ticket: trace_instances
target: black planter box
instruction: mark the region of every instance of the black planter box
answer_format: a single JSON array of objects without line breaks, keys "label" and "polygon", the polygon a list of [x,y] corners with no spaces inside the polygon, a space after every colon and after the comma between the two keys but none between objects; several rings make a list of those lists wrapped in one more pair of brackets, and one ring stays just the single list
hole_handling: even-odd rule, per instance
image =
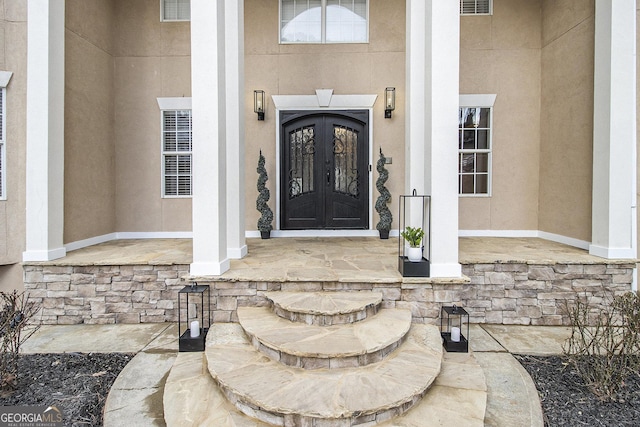
[{"label": "black planter box", "polygon": [[430,273],[430,264],[429,260],[423,257],[421,261],[417,262],[413,262],[409,261],[407,257],[399,256],[398,267],[399,271],[403,277],[429,277]]},{"label": "black planter box", "polygon": [[466,338],[461,334],[459,342],[455,342],[451,340],[451,333],[447,332],[442,332],[441,335],[443,339],[443,346],[447,352],[468,352],[468,342]]},{"label": "black planter box", "polygon": [[200,328],[200,335],[195,338],[191,338],[190,334],[190,330],[188,329],[180,336],[179,341],[179,352],[193,352],[204,351],[205,347],[206,336],[209,328]]}]

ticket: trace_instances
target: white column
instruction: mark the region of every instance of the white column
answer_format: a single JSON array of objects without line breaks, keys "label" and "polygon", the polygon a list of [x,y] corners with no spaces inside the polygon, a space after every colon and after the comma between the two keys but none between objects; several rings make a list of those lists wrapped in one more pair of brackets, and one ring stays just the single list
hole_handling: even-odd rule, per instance
[{"label": "white column", "polygon": [[64,0],[28,0],[28,10],[27,37],[28,41],[27,66],[27,119],[26,178],[26,250],[23,254],[23,261],[47,261],[65,256],[66,251],[63,244],[64,218],[64,59],[64,22],[65,4]]},{"label": "white column", "polygon": [[245,238],[245,171],[244,88],[244,0],[225,0],[225,29],[226,103],[227,165],[227,238],[228,254],[231,259],[242,259],[247,253],[247,248]]},{"label": "white column", "polygon": [[636,0],[596,0],[595,38],[594,104],[592,239],[589,253],[606,258],[636,258],[636,223],[637,219],[636,206],[636,49],[635,43],[636,33]]},{"label": "white column", "polygon": [[458,261],[458,238],[457,147],[459,87],[459,3],[452,1],[430,0],[407,0],[407,95],[406,186],[408,194],[415,188],[418,194],[431,194],[431,277],[461,277],[461,267]]},{"label": "white column", "polygon": [[193,129],[193,159],[194,189],[192,202],[193,218],[193,262],[190,267],[190,274],[194,276],[219,275],[229,269],[229,261],[227,257],[227,236],[226,175],[225,96],[224,1],[191,0],[192,125]]}]

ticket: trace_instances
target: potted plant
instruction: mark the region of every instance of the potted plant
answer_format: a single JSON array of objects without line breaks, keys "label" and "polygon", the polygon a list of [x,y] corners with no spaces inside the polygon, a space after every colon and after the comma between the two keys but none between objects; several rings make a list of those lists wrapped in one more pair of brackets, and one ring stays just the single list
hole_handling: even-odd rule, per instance
[{"label": "potted plant", "polygon": [[265,168],[265,159],[260,150],[257,171],[259,175],[257,183],[257,189],[259,193],[256,202],[256,208],[262,214],[257,223],[257,227],[261,234],[261,239],[266,239],[270,238],[270,232],[272,229],[273,213],[267,203],[270,198],[270,193],[265,184],[268,179],[267,172]]},{"label": "potted plant", "polygon": [[421,243],[425,233],[423,229],[419,227],[414,228],[414,227],[407,226],[404,231],[401,232],[401,235],[409,245],[410,247],[407,252],[407,258],[412,262],[420,262],[422,259],[422,250]]},{"label": "potted plant", "polygon": [[390,192],[388,190],[384,185],[388,178],[389,174],[386,168],[384,167],[385,163],[385,158],[380,147],[380,157],[377,163],[376,168],[379,174],[379,176],[376,182],[376,187],[380,195],[377,199],[375,204],[375,208],[379,215],[380,219],[376,226],[381,239],[388,239],[392,221],[392,215],[387,205],[391,198]]}]

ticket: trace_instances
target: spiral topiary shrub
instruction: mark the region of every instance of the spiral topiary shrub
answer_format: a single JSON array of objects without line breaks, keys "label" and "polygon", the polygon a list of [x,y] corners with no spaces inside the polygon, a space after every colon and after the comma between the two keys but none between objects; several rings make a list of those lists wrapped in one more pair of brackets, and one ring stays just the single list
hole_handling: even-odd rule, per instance
[{"label": "spiral topiary shrub", "polygon": [[380,147],[380,157],[376,165],[376,170],[380,173],[376,182],[376,187],[380,195],[377,199],[375,204],[375,208],[379,215],[380,219],[375,228],[380,231],[380,237],[384,239],[388,238],[389,232],[392,222],[392,215],[387,205],[391,199],[391,195],[389,191],[384,185],[388,179],[389,174],[385,166],[385,158]]},{"label": "spiral topiary shrub", "polygon": [[273,212],[269,207],[267,202],[270,200],[270,193],[266,185],[268,178],[267,172],[265,166],[265,159],[260,150],[260,154],[258,162],[257,172],[259,175],[257,183],[258,196],[256,202],[256,208],[262,214],[257,223],[257,229],[261,232],[262,238],[268,238],[271,230],[272,230]]}]

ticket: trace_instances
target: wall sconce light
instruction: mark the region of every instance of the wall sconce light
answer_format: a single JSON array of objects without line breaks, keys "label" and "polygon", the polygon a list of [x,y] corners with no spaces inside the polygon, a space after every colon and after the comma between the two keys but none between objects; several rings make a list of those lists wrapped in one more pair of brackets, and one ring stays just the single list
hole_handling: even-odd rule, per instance
[{"label": "wall sconce light", "polygon": [[395,108],[395,88],[393,87],[387,87],[385,90],[385,118],[391,118],[392,116],[392,112]]},{"label": "wall sconce light", "polygon": [[254,90],[254,112],[257,113],[259,121],[263,121],[265,116],[265,92],[262,90]]}]

